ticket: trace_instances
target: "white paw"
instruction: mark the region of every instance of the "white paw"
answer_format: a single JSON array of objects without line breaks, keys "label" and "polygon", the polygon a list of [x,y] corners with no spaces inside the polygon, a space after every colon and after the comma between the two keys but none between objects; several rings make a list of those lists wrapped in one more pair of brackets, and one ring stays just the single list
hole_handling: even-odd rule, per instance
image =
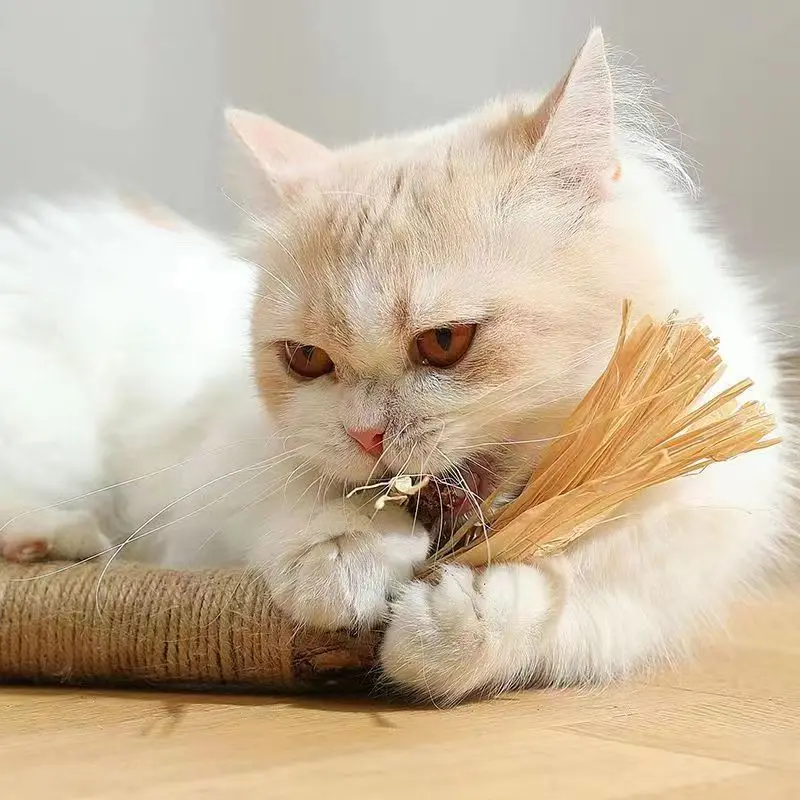
[{"label": "white paw", "polygon": [[66,511],[55,509],[47,509],[28,514],[19,514],[0,529],[0,555],[4,560],[22,563],[45,560],[71,560],[76,561],[94,557],[107,551],[110,547],[110,542],[100,531],[92,515],[81,511]]},{"label": "white paw", "polygon": [[273,598],[282,609],[299,622],[326,629],[373,626],[385,620],[390,596],[413,577],[415,567],[425,559],[428,537],[418,535],[379,533],[373,530],[354,530],[322,541],[266,570]]},{"label": "white paw", "polygon": [[537,568],[508,563],[477,571],[461,566],[448,566],[443,569],[438,583],[432,584],[417,581],[409,585],[392,604],[390,622],[382,647],[381,660],[383,671],[390,681],[421,698],[451,704],[479,690],[498,691],[515,686],[531,676],[538,643],[552,603],[550,583]]}]

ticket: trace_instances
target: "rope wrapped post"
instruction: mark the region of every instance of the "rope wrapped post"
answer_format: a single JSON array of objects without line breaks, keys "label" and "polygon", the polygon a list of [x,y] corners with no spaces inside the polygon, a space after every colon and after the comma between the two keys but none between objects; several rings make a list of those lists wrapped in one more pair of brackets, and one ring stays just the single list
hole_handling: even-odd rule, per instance
[{"label": "rope wrapped post", "polygon": [[238,570],[174,571],[129,564],[114,565],[101,577],[102,565],[45,563],[31,566],[0,564],[0,679],[78,684],[157,685],[190,688],[217,687],[254,688],[294,692],[363,685],[365,676],[375,663],[378,634],[317,631],[297,626],[272,607],[267,591],[258,577]]}]

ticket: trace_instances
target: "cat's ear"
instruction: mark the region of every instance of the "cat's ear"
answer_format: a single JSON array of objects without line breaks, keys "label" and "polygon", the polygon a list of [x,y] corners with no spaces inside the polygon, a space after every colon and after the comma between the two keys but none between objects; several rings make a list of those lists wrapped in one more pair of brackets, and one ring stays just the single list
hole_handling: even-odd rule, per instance
[{"label": "cat's ear", "polygon": [[[231,183],[239,204],[249,212],[258,214],[269,213],[283,200],[291,200],[325,163],[332,156],[328,149],[304,135],[280,124],[269,118],[244,110],[231,108],[226,110],[225,115],[229,129],[240,146],[236,148],[239,157],[229,157],[229,172],[233,173]],[[241,159],[242,154],[246,157],[246,165]]]},{"label": "cat's ear", "polygon": [[533,152],[536,177],[553,179],[563,186],[579,187],[589,194],[603,192],[620,176],[614,137],[614,99],[611,74],[606,56],[604,40],[600,28],[595,28],[591,32],[567,73],[549,93],[533,113],[519,115],[509,120],[509,124],[518,128],[513,135]]},{"label": "cat's ear", "polygon": [[278,182],[293,175],[318,166],[329,157],[330,151],[322,145],[302,134],[278,123],[270,118],[240,109],[230,108],[225,111],[226,120],[230,129],[236,137],[249,151],[270,179]]}]

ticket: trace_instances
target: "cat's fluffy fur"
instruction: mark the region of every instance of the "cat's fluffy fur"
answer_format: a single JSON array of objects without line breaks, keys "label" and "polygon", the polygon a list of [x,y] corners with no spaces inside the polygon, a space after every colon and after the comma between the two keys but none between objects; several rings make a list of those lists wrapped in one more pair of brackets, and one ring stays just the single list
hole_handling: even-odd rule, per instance
[{"label": "cat's fluffy fur", "polygon": [[[718,618],[735,592],[759,579],[783,540],[790,469],[782,447],[746,456],[645,494],[564,555],[531,565],[496,565],[479,572],[451,566],[436,583],[411,582],[413,567],[425,557],[428,535],[394,507],[379,514],[344,492],[383,471],[438,472],[479,457],[503,475],[535,457],[606,362],[619,324],[621,299],[631,297],[638,312],[702,314],[720,338],[730,383],[747,375],[786,431],[774,349],[764,333],[768,315],[753,290],[735,276],[730,257],[674,185],[674,161],[660,145],[616,114],[601,35],[594,31],[565,79],[541,103],[528,98],[497,103],[446,126],[332,152],[266,119],[235,111],[229,118],[261,175],[240,258],[184,223],[157,225],[115,202],[42,208],[0,233],[0,542],[7,557],[28,558],[49,547],[56,556],[83,557],[130,539],[122,556],[179,566],[246,562],[259,567],[277,601],[299,621],[328,627],[389,620],[381,660],[387,678],[421,695],[452,702],[472,692],[537,682],[607,681],[681,652],[699,625]],[[446,372],[409,363],[409,344],[422,329],[463,321],[478,322],[478,334],[465,360]],[[277,344],[286,339],[323,347],[336,363],[336,373],[308,382],[289,375]],[[385,427],[386,451],[378,464],[345,435],[345,427]]]}]

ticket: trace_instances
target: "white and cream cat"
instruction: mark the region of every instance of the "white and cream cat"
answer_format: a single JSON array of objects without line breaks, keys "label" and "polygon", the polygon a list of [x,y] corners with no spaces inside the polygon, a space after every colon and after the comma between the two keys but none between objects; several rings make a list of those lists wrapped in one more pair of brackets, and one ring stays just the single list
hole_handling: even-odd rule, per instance
[{"label": "white and cream cat", "polygon": [[0,231],[0,545],[6,558],[89,557],[113,547],[123,556],[177,567],[249,563],[262,573],[277,602],[299,622],[328,627],[387,623],[381,663],[389,680],[421,696],[452,703],[467,694],[538,682],[556,684],[613,679],[679,654],[699,627],[719,617],[734,594],[759,581],[785,539],[790,472],[783,446],[749,455],[647,493],[564,555],[531,564],[445,569],[435,584],[412,581],[413,569],[426,555],[429,535],[403,510],[391,507],[378,514],[348,489],[394,473],[437,473],[474,500],[538,454],[608,359],[619,326],[621,300],[630,297],[639,313],[703,315],[720,339],[730,382],[748,375],[787,433],[774,348],[766,336],[767,311],[681,191],[675,159],[649,134],[648,119],[615,90],[599,30],[592,33],[563,81],[542,100],[524,97],[496,103],[445,126],[332,151],[267,119],[236,110],[228,120],[250,157],[257,186],[237,253],[178,220],[151,220],[113,199],[34,208]]}]

